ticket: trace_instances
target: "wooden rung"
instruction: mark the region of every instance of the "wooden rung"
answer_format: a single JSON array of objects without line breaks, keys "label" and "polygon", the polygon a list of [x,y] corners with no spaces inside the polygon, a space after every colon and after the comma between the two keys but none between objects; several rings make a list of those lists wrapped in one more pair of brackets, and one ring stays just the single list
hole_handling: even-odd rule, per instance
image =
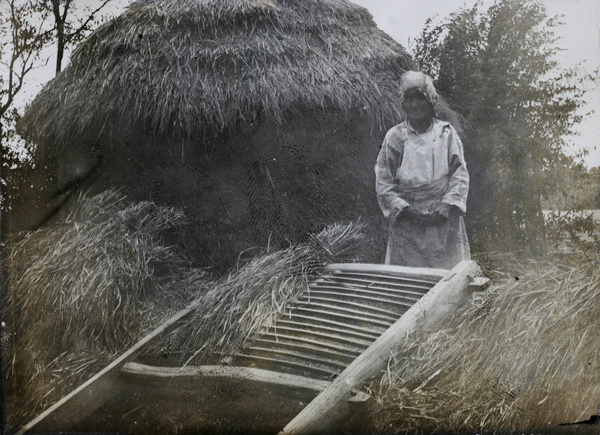
[{"label": "wooden rung", "polygon": [[358,346],[342,346],[332,343],[319,341],[308,338],[271,334],[273,333],[262,334],[255,342],[264,342],[284,346],[292,346],[319,351],[326,352],[333,355],[333,354],[344,357],[348,356],[349,353],[358,355],[366,347]]},{"label": "wooden rung", "polygon": [[309,310],[313,307],[316,307],[320,309],[330,310],[334,310],[337,312],[343,312],[352,315],[359,315],[366,316],[362,319],[369,321],[379,321],[388,324],[395,321],[400,316],[396,315],[386,315],[371,313],[366,313],[362,311],[344,307],[320,302],[312,302],[303,304],[298,302],[290,303],[290,310],[305,309]]},{"label": "wooden rung", "polygon": [[[290,387],[294,389],[306,389],[320,394],[331,382],[298,375],[250,367],[234,367],[215,365],[201,366],[169,367],[153,366],[132,362],[128,362],[119,370],[123,373],[132,376],[173,379],[180,378],[190,378],[190,382],[200,379],[232,379],[244,381],[257,382],[277,386]],[[370,395],[362,391],[353,392],[353,396],[348,401],[353,402],[363,402],[369,399]]]},{"label": "wooden rung", "polygon": [[407,288],[420,290],[420,294],[429,290],[435,283],[431,281],[409,280],[401,280],[390,278],[389,281],[373,280],[365,279],[365,275],[360,275],[356,278],[350,275],[343,274],[343,275],[336,274],[332,275],[327,275],[313,282],[319,283],[324,281],[329,282],[336,282],[348,285],[355,285],[368,288],[377,286],[388,289],[392,291],[396,289],[402,289]]},{"label": "wooden rung", "polygon": [[[278,322],[291,322],[309,327],[322,328],[329,328],[329,325],[338,326],[355,333],[364,334],[370,334],[369,338],[377,338],[384,330],[384,328],[363,327],[341,322],[334,321],[329,319],[317,318],[296,313],[292,315],[287,315],[278,319]],[[300,320],[304,320],[306,322],[300,322]]]},{"label": "wooden rung", "polygon": [[320,283],[317,285],[310,284],[308,293],[318,290],[331,290],[357,292],[362,292],[371,291],[383,294],[389,297],[398,298],[405,298],[413,300],[417,300],[422,297],[423,293],[407,290],[393,290],[377,287],[358,287],[350,286],[334,282],[329,282],[325,283]]},{"label": "wooden rung", "polygon": [[322,321],[328,320],[322,316],[334,317],[339,319],[343,319],[351,321],[351,325],[360,330],[363,329],[354,323],[359,322],[363,322],[371,326],[376,326],[383,327],[384,330],[390,326],[390,322],[386,321],[382,321],[370,318],[354,316],[343,313],[328,311],[305,306],[303,307],[295,307],[290,309],[290,312],[283,314],[292,317],[298,316],[296,312],[304,312],[314,315],[310,317],[318,321],[322,319]]},{"label": "wooden rung", "polygon": [[305,293],[301,296],[311,298],[315,295],[322,295],[342,297],[353,299],[357,299],[379,304],[409,307],[420,298],[410,298],[403,296],[396,296],[383,293],[357,289],[349,293],[347,289],[342,290],[331,288],[331,289],[323,287],[322,289],[311,289],[310,293]]},{"label": "wooden rung", "polygon": [[[314,354],[310,354],[284,349],[279,349],[267,348],[259,346],[251,346],[249,349],[253,351],[263,353],[259,356],[265,356],[271,354],[279,355],[283,357],[288,357],[292,358],[292,361],[299,360],[329,366],[331,366],[344,369],[349,363],[343,361],[332,359],[315,356]],[[275,357],[275,359],[280,360],[280,357]]]},{"label": "wooden rung", "polygon": [[254,381],[283,386],[306,389],[319,392],[326,388],[330,382],[297,375],[284,373],[250,367],[234,367],[214,365],[204,366],[164,367],[151,366],[132,362],[128,362],[121,368],[121,372],[129,375],[150,377],[167,378],[210,378],[236,379]]},{"label": "wooden rung", "polygon": [[341,263],[339,264],[331,264],[325,267],[325,271],[332,271],[370,273],[374,271],[387,274],[403,277],[423,279],[429,279],[438,280],[446,276],[449,271],[450,270],[442,269],[408,267],[389,265],[380,265],[357,263]]},{"label": "wooden rung", "polygon": [[324,368],[321,366],[317,366],[304,364],[292,361],[278,359],[253,355],[238,354],[234,354],[233,356],[246,359],[254,360],[258,360],[271,363],[275,363],[275,365],[283,365],[292,367],[296,369],[301,369],[309,372],[311,371],[316,372],[330,376],[336,375],[338,371],[331,368]]},{"label": "wooden rung", "polygon": [[[319,296],[309,295],[305,293],[300,296],[299,300],[310,304],[314,304],[314,301],[335,303],[336,308],[339,305],[344,305],[361,308],[365,310],[374,311],[380,313],[384,315],[389,315],[393,321],[399,316],[397,312],[386,309],[357,302],[350,301],[339,298],[331,298],[323,297]],[[410,303],[408,306],[410,307]]]},{"label": "wooden rung", "polygon": [[270,333],[277,336],[279,331],[283,331],[288,332],[304,334],[312,336],[322,337],[334,341],[340,341],[347,342],[353,344],[358,344],[366,348],[373,341],[371,340],[367,341],[362,339],[358,339],[344,332],[345,331],[338,330],[342,334],[333,334],[316,331],[312,331],[307,329],[303,329],[299,328],[289,327],[280,325],[278,321],[275,325],[268,329]]}]

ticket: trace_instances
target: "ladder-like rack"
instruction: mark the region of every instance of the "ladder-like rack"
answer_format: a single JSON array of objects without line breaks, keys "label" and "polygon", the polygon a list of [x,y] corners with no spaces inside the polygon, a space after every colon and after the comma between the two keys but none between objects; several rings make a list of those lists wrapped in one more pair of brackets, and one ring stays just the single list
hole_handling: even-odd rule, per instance
[{"label": "ladder-like rack", "polygon": [[335,264],[327,267],[323,275],[310,283],[307,289],[294,301],[288,305],[272,326],[263,331],[253,340],[245,353],[236,354],[232,365],[248,366],[309,377],[314,379],[331,380],[340,373],[439,281],[447,271],[429,270],[427,275],[415,269],[413,274],[407,273],[410,269],[372,265],[367,269],[363,265]]},{"label": "ladder-like rack", "polygon": [[127,382],[135,386],[150,382],[160,386],[163,381],[173,383],[184,390],[205,404],[209,399],[205,387],[212,382],[226,383],[231,387],[253,385],[251,396],[246,402],[259,409],[264,395],[264,411],[274,414],[273,405],[289,396],[298,396],[298,409],[278,423],[282,434],[322,432],[345,411],[342,404],[352,400],[364,400],[365,394],[360,392],[364,383],[380,373],[393,349],[399,345],[406,334],[417,329],[430,328],[453,312],[470,298],[472,291],[484,285],[478,266],[473,261],[465,261],[450,270],[363,264],[330,264],[321,276],[310,282],[307,289],[287,305],[272,325],[258,332],[244,351],[228,357],[223,364],[182,368],[149,366],[133,361],[136,355],[152,341],[172,328],[194,310],[194,304],[178,313],[135,345],[94,377],[55,404],[20,430],[17,435],[40,430],[73,430],[94,413],[98,413],[119,394],[119,388]]}]

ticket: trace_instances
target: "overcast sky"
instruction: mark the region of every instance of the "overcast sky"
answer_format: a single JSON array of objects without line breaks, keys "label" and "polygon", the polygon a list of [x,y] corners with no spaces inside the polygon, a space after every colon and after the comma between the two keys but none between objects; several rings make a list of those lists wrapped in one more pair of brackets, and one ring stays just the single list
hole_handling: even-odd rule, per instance
[{"label": "overcast sky", "polygon": [[[600,67],[600,0],[542,0],[550,16],[563,14],[565,24],[558,29],[558,33],[561,38],[560,45],[564,50],[558,59],[564,68],[579,65],[589,73]],[[442,18],[464,6],[472,7],[478,0],[350,0],[355,3],[367,8],[373,16],[377,26],[407,48],[412,40],[421,32],[427,19],[436,16]],[[587,167],[600,166],[600,145],[597,150],[592,149],[600,143],[597,132],[600,127],[600,89],[594,89],[587,96],[586,112],[594,111],[597,113],[587,117],[578,129],[582,135],[569,140],[576,149],[582,148],[590,150],[590,154],[586,160]],[[27,88],[21,95],[21,104],[28,102],[41,89],[42,85],[53,77],[53,66],[50,60],[50,67],[38,70],[35,75],[30,77]],[[130,0],[114,0],[115,7],[108,12],[112,14],[119,14]],[[491,4],[491,0],[483,0],[486,5]]]}]

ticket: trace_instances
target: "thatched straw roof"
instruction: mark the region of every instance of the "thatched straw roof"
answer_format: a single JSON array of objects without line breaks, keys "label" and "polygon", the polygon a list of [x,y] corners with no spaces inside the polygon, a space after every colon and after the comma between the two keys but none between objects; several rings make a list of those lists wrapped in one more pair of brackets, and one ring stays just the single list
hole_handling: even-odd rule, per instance
[{"label": "thatched straw roof", "polygon": [[354,107],[366,108],[377,121],[390,117],[397,119],[400,111],[397,86],[399,75],[412,64],[404,49],[376,27],[370,14],[363,8],[344,0],[141,0],[132,4],[124,14],[101,27],[74,51],[69,67],[44,88],[28,109],[20,125],[23,134],[41,144],[67,144],[73,140],[98,142],[100,137],[115,138],[136,126],[144,133],[186,137],[204,133],[209,129],[227,129],[233,126],[249,125],[262,118],[279,121],[291,107],[348,109]]}]

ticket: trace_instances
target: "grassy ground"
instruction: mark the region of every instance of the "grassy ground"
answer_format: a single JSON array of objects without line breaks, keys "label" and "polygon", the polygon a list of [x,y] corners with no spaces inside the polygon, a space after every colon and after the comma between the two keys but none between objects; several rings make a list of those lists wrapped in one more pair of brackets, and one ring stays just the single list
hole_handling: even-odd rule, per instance
[{"label": "grassy ground", "polygon": [[597,256],[563,256],[559,254],[541,259],[516,260],[505,256],[488,256],[481,259],[494,283],[486,293],[476,295],[471,305],[456,313],[453,319],[441,329],[427,335],[413,334],[392,358],[380,384],[374,386],[378,403],[373,408],[377,430],[388,432],[423,431],[463,431],[470,432],[545,428],[563,423],[581,421],[596,413],[600,402],[600,326],[600,277],[598,273],[600,262]]}]

